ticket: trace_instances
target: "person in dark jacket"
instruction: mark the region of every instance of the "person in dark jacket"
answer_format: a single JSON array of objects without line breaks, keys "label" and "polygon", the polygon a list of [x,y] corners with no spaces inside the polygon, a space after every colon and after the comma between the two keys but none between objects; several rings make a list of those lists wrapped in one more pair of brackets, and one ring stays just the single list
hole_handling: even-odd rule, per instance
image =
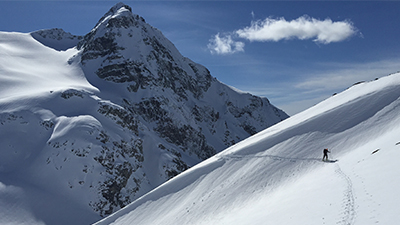
[{"label": "person in dark jacket", "polygon": [[[329,150],[325,148],[323,151],[323,159],[321,160],[325,161],[328,161],[328,153],[330,153],[330,151]],[[325,159],[326,157],[326,160]]]}]

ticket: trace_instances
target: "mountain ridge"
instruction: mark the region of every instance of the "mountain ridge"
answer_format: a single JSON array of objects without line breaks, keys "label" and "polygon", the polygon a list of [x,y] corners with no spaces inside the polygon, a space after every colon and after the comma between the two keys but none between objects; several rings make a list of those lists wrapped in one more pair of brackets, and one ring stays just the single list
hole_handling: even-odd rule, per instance
[{"label": "mountain ridge", "polygon": [[[50,197],[21,199],[30,215],[38,215],[38,223],[54,224],[58,216],[65,218],[60,224],[77,224],[79,215],[74,211],[66,211],[61,199],[68,198],[68,206],[81,208],[85,217],[81,223],[108,215],[123,207],[135,199],[174,176],[231,145],[259,131],[288,117],[283,111],[273,106],[267,99],[248,94],[240,93],[221,83],[203,66],[183,57],[170,41],[138,15],[132,14],[130,7],[122,3],[118,3],[106,13],[89,33],[82,37],[73,35],[60,29],[41,30],[27,34],[0,32],[0,64],[2,71],[0,75],[0,141],[2,147],[0,161],[0,181],[10,193],[16,188],[26,195],[33,194],[32,190],[39,190],[41,197],[51,192],[53,196],[51,211],[36,206],[46,204]],[[0,203],[8,196],[0,194]]]},{"label": "mountain ridge", "polygon": [[[262,131],[238,143],[182,173],[110,216],[94,224],[103,225],[109,224],[122,225],[135,223],[145,224],[262,224],[266,222],[274,224],[368,224],[377,223],[396,224],[399,218],[396,210],[399,198],[392,195],[399,187],[400,183],[394,178],[398,167],[396,162],[399,155],[399,139],[397,135],[399,131],[400,72],[377,80],[356,85],[304,111]],[[329,162],[322,162],[322,151],[325,147],[331,151]]]}]

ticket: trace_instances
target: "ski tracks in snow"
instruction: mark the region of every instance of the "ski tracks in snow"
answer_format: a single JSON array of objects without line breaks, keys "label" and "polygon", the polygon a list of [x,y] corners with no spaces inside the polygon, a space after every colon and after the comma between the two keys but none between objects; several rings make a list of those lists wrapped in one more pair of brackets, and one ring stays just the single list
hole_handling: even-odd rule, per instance
[{"label": "ski tracks in snow", "polygon": [[[335,163],[335,171],[334,171],[338,178],[344,181],[345,185],[343,193],[342,206],[342,210],[340,213],[340,220],[335,223],[341,225],[354,225],[356,218],[356,207],[354,191],[353,187],[353,183],[349,176],[344,173],[340,167],[339,164]],[[322,160],[319,158],[307,158],[285,157],[274,155],[249,156],[248,156],[229,155],[231,156],[224,156],[220,158],[227,160],[239,160],[253,158],[269,158],[273,160],[294,162],[299,161],[319,162]],[[337,162],[336,161],[329,161],[332,163]]]},{"label": "ski tracks in snow", "polygon": [[345,225],[353,225],[355,222],[356,215],[355,206],[355,199],[353,191],[353,184],[350,178],[343,172],[338,164],[335,164],[336,167],[335,172],[339,177],[345,181],[346,185],[343,198],[343,210],[341,214],[342,216],[341,220],[336,223],[336,224]]},{"label": "ski tracks in snow", "polygon": [[319,158],[308,158],[290,157],[284,157],[276,155],[261,155],[257,156],[253,155],[224,155],[226,156],[222,156],[221,159],[228,160],[237,160],[248,159],[265,158],[269,158],[273,160],[280,161],[288,161],[292,162],[301,161],[316,161],[318,162],[322,160]]}]

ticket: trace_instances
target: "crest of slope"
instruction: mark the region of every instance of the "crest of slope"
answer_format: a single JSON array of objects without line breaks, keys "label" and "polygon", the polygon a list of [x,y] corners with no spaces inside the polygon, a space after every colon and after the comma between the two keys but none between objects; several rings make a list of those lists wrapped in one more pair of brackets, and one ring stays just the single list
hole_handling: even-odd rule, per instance
[{"label": "crest of slope", "polygon": [[[400,155],[400,139],[397,135],[400,131],[400,72],[372,82],[359,84],[318,104],[231,147],[181,174],[107,218],[97,223],[97,225],[112,224],[118,225],[131,224],[263,224],[267,222],[273,224],[370,224],[374,223],[395,224],[400,218],[396,211],[399,198],[393,195],[400,187],[396,172],[398,168],[396,160]],[[330,149],[332,158],[339,161],[322,162],[322,151],[325,147]]]}]

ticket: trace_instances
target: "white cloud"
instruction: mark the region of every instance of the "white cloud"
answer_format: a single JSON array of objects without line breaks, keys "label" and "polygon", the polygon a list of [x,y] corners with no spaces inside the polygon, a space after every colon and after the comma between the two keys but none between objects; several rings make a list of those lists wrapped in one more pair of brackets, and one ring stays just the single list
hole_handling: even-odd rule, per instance
[{"label": "white cloud", "polygon": [[210,39],[210,43],[208,44],[208,48],[209,48],[212,54],[231,54],[237,52],[243,52],[244,50],[244,46],[245,44],[243,42],[233,41],[231,35],[227,35],[222,37],[221,38],[219,32],[218,34],[213,37],[215,38]]},{"label": "white cloud", "polygon": [[314,41],[319,43],[328,44],[332,42],[337,42],[345,40],[355,34],[357,30],[350,21],[342,21],[334,22],[330,19],[320,20],[306,16],[302,16],[295,20],[289,21],[283,18],[276,19],[268,18],[262,21],[253,21],[250,26],[236,31],[236,33],[239,37],[253,41],[279,41],[283,39],[292,39],[296,38],[302,40],[310,39],[314,38]]}]

